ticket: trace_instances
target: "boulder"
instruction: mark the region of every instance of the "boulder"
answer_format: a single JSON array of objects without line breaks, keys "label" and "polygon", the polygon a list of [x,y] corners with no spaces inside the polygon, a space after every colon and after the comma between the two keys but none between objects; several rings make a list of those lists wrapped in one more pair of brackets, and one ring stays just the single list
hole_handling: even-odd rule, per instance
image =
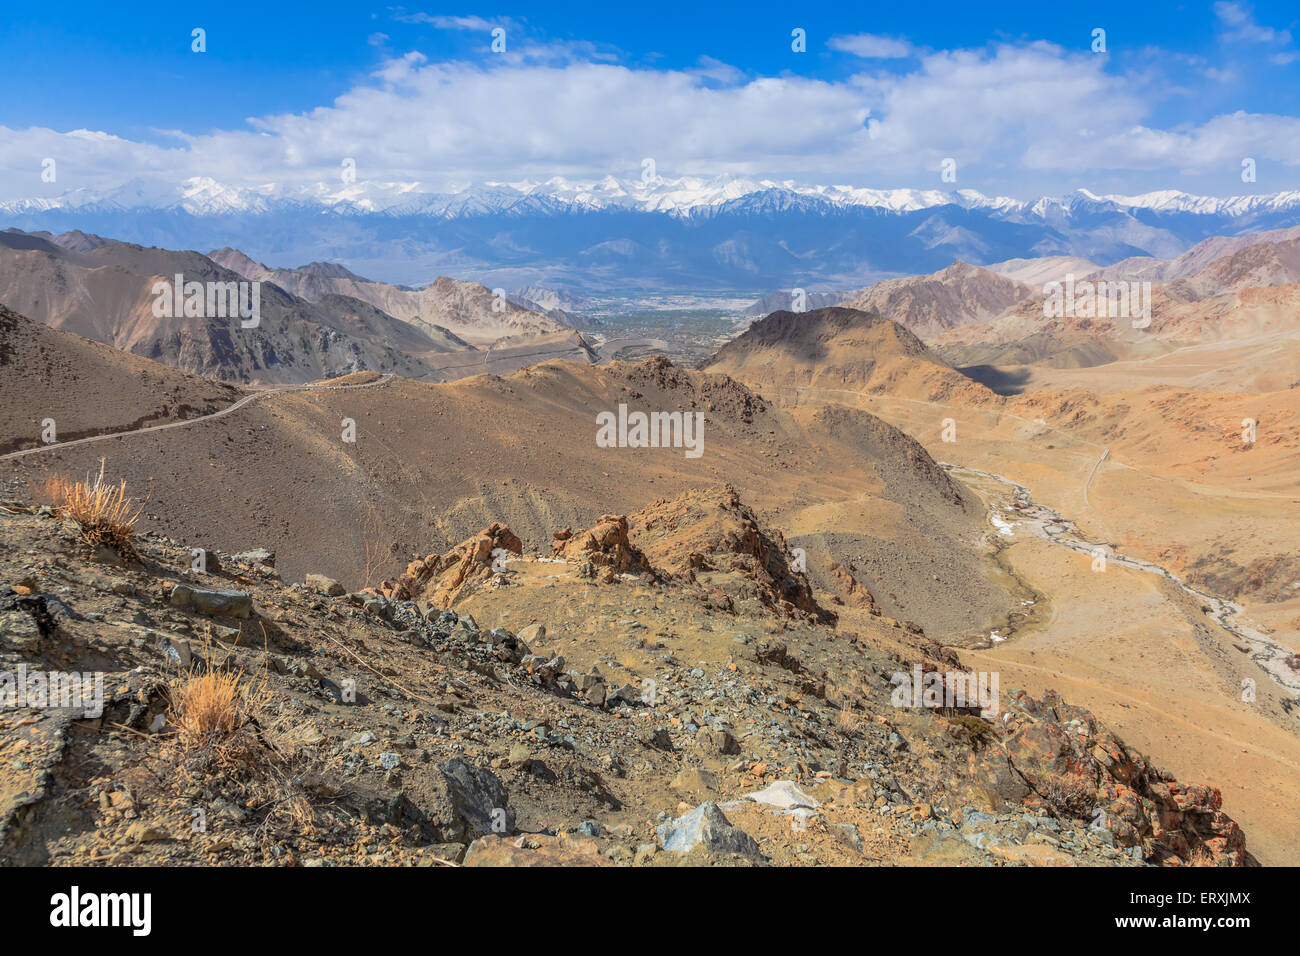
[{"label": "boulder", "polygon": [[556,532],[551,555],[583,565],[590,565],[595,574],[606,583],[619,574],[647,574],[658,577],[643,553],[631,545],[628,538],[629,524],[627,516],[605,514],[587,531],[578,533]]},{"label": "boulder", "polygon": [[1218,866],[1246,865],[1245,839],[1239,826],[1221,810],[1222,800],[1219,789],[1197,784],[1185,785],[1150,765],[1142,755],[1128,748],[1086,709],[1066,704],[1055,691],[1048,691],[1037,701],[1022,690],[1010,692],[1006,718],[1000,729],[999,750],[989,754],[971,754],[972,774],[1004,761],[1028,789],[1022,803],[1081,821],[1100,821],[1119,847],[1140,846],[1145,857],[1153,862],[1189,862],[1198,854]]},{"label": "boulder", "polygon": [[198,588],[179,584],[172,588],[170,600],[173,607],[189,609],[205,614],[246,619],[252,615],[252,596],[246,592]]},{"label": "boulder", "polygon": [[707,801],[683,816],[657,827],[657,834],[664,850],[669,852],[688,853],[699,848],[712,855],[736,855],[755,861],[765,859],[756,842],[747,833],[731,824],[715,802]]},{"label": "boulder", "polygon": [[232,556],[233,561],[249,565],[259,565],[274,568],[276,564],[276,557],[275,552],[263,548],[259,548],[239,553]]},{"label": "boulder", "polygon": [[336,580],[327,576],[313,573],[305,575],[305,587],[320,592],[332,597],[346,594],[345,588]]},{"label": "boulder", "polygon": [[374,591],[387,599],[399,601],[421,601],[445,610],[464,592],[500,572],[498,567],[493,567],[504,554],[522,555],[522,542],[504,523],[494,522],[478,534],[466,539],[442,555],[432,554],[410,561],[404,572],[394,581],[384,580]]}]

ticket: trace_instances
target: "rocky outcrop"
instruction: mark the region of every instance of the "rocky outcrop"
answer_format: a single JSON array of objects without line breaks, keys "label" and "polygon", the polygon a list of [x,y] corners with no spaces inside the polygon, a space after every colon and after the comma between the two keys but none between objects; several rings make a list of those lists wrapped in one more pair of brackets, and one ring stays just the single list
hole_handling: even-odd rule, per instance
[{"label": "rocky outcrop", "polygon": [[835,593],[835,601],[852,607],[865,609],[874,614],[881,614],[873,595],[855,576],[857,569],[852,563],[845,564],[830,559],[826,560],[826,578],[830,587]]},{"label": "rocky outcrop", "polygon": [[767,401],[742,383],[725,374],[711,374],[684,370],[662,355],[654,355],[635,365],[615,369],[615,374],[622,374],[632,389],[630,397],[639,399],[642,389],[666,391],[681,396],[683,408],[718,414],[750,424],[756,415],[767,411],[770,407]]},{"label": "rocky outcrop", "polygon": [[376,588],[366,588],[364,593],[377,593],[391,600],[422,600],[441,608],[448,608],[466,589],[504,569],[504,559],[507,554],[522,555],[522,542],[504,523],[494,522],[476,535],[466,539],[442,555],[432,554],[412,560],[396,581],[385,580]]},{"label": "rocky outcrop", "polygon": [[1107,830],[1119,847],[1141,847],[1144,857],[1155,864],[1206,863],[1218,866],[1242,866],[1249,861],[1241,828],[1221,810],[1222,800],[1218,788],[1196,784],[1186,785],[1150,765],[1142,755],[1132,750],[1085,709],[1065,703],[1054,691],[1047,691],[1039,702],[1020,689],[1011,692],[996,745],[970,755],[970,773],[999,802],[1015,802],[1063,817],[1091,821],[1091,829]]},{"label": "rocky outcrop", "polygon": [[734,487],[725,485],[705,490],[688,492],[671,500],[662,499],[630,518],[631,537],[655,566],[678,580],[724,591],[731,604],[748,601],[789,616],[805,615],[829,623],[836,615],[817,604],[805,573],[795,570],[796,561],[779,530],[763,527],[754,511],[742,503]]},{"label": "rocky outcrop", "polygon": [[590,566],[590,573],[605,581],[613,581],[618,574],[647,574],[658,577],[645,555],[629,542],[629,520],[626,516],[605,514],[589,530],[575,534],[568,528],[555,532],[552,548],[552,556]]}]

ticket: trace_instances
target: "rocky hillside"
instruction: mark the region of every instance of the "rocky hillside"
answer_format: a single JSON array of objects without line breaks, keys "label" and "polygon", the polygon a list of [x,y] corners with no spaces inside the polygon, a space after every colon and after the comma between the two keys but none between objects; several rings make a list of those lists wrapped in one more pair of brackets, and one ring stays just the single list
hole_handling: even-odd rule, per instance
[{"label": "rocky hillside", "polygon": [[1249,861],[1242,835],[1211,788],[1181,785],[1152,768],[1087,714],[1051,696],[1039,702],[1010,690],[993,719],[897,703],[897,675],[961,668],[955,653],[882,616],[861,633],[848,633],[753,605],[721,609],[702,603],[687,582],[621,574],[600,584],[568,558],[529,553],[503,525],[480,535],[509,554],[497,563],[472,541],[457,564],[476,585],[439,601],[347,591],[327,577],[285,580],[271,551],[205,554],[151,533],[137,537],[137,561],[84,545],[81,525],[52,511],[9,500],[0,511],[0,669],[102,673],[102,709],[23,708],[0,711],[0,861],[15,864],[469,865],[1044,865],[1241,864]]},{"label": "rocky hillside", "polygon": [[897,322],[919,336],[928,337],[952,328],[993,319],[1018,302],[1039,295],[1039,289],[1027,283],[980,267],[957,261],[947,268],[933,274],[886,280],[863,290],[839,303],[844,307],[875,313]]},{"label": "rocky hillside", "polygon": [[[310,303],[268,282],[259,287],[257,324],[245,327],[241,316],[179,315],[174,308],[156,309],[158,282],[172,284],[179,274],[185,283],[239,283],[244,277],[195,252],[178,252],[111,241],[79,253],[33,235],[9,231],[0,234],[0,301],[13,310],[49,326],[89,338],[187,372],[236,383],[301,383],[366,370],[389,371],[415,378],[432,376],[445,353],[468,351],[466,344],[440,329],[418,328],[358,299],[334,294]],[[250,287],[246,304],[253,305]]]},{"label": "rocky hillside", "polygon": [[476,345],[486,345],[507,336],[564,332],[570,327],[552,315],[524,307],[507,296],[497,304],[492,291],[477,283],[441,276],[425,288],[416,289],[365,279],[334,263],[313,263],[297,269],[272,269],[254,261],[238,250],[227,248],[210,253],[211,259],[245,276],[272,282],[310,302],[317,302],[329,295],[342,295],[368,303],[378,309],[427,331],[432,328],[448,331]]},{"label": "rocky hillside", "polygon": [[882,393],[925,400],[977,403],[997,400],[992,393],[944,363],[913,333],[900,324],[874,312],[842,307],[828,307],[804,313],[776,312],[752,324],[747,331],[721,348],[703,367],[708,371],[723,373],[755,386],[782,389],[805,387]]},{"label": "rocky hillside", "polygon": [[[95,341],[39,324],[0,305],[0,373],[5,385],[0,391],[0,454],[42,444],[46,419],[53,422],[53,441],[71,441],[88,435],[127,430],[206,415],[235,403],[243,394],[233,386],[177,370],[121,351]],[[94,401],[85,400],[88,389],[96,396]]]}]

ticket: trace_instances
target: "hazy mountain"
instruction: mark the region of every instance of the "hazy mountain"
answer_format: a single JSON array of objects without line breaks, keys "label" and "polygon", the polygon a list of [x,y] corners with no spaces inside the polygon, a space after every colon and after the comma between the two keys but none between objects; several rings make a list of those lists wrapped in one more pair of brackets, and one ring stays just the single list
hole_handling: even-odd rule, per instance
[{"label": "hazy mountain", "polygon": [[955,327],[993,318],[1024,299],[1039,294],[1039,290],[1028,284],[959,261],[935,274],[887,280],[865,289],[842,303],[849,308],[878,313],[903,325],[918,335],[927,336]]},{"label": "hazy mountain", "polygon": [[0,302],[37,321],[188,371],[232,382],[303,382],[368,369],[396,372],[418,378],[433,372],[423,359],[467,348],[464,343],[444,334],[433,336],[360,300],[331,293],[312,303],[264,282],[259,291],[257,326],[245,328],[240,316],[219,317],[158,314],[156,283],[173,283],[177,274],[186,282],[236,283],[243,277],[196,252],[178,252],[117,242],[95,244],[85,252],[75,252],[39,236],[7,231],[0,234]]},{"label": "hazy mountain", "polygon": [[[1088,368],[1116,361],[1157,359],[1175,349],[1200,344],[1256,342],[1258,349],[1244,375],[1266,390],[1279,382],[1294,382],[1295,344],[1300,334],[1300,230],[1263,233],[1250,243],[1244,238],[1206,240],[1176,260],[1136,259],[1087,275],[1075,274],[1074,293],[1099,304],[1059,314],[1045,315],[1046,293],[1040,288],[997,316],[931,336],[928,343],[956,367],[1042,365],[1055,368]],[[1109,301],[1110,286],[1123,284],[1130,300],[1143,302],[1143,313],[1113,314]],[[1193,361],[1193,367],[1214,368],[1215,362]],[[1048,281],[1064,282],[1064,271]]]},{"label": "hazy mountain", "polygon": [[506,336],[562,332],[569,327],[557,318],[512,302],[509,296],[500,297],[480,284],[441,276],[424,289],[417,289],[368,280],[335,263],[315,262],[296,269],[272,269],[258,263],[237,249],[223,248],[210,254],[211,259],[249,278],[272,282],[308,301],[315,302],[331,294],[344,295],[366,302],[433,335],[450,332],[456,339],[486,345]]},{"label": "hazy mountain", "polygon": [[[790,311],[794,303],[794,293],[788,290],[779,290],[769,293],[744,310],[742,314],[749,316],[764,316],[775,311]],[[816,309],[837,304],[845,299],[851,293],[837,292],[815,292],[805,291],[804,302],[805,309]]]},{"label": "hazy mountain", "polygon": [[349,268],[399,284],[418,285],[436,273],[471,273],[493,286],[578,286],[584,289],[699,289],[851,287],[902,274],[941,269],[956,259],[978,265],[1039,256],[1078,256],[1103,265],[1135,257],[1175,258],[1205,238],[1300,226],[1300,192],[1220,199],[1165,192],[1136,196],[1098,196],[1083,190],[1061,197],[1026,201],[984,196],[975,191],[878,190],[727,178],[625,182],[609,177],[594,184],[554,178],[543,183],[491,184],[452,194],[415,193],[383,184],[352,185],[341,191],[233,188],[199,178],[167,190],[136,183],[108,192],[76,191],[55,199],[9,201],[0,205],[0,220],[27,229],[82,230],[175,247],[236,247],[263,261],[345,261]]},{"label": "hazy mountain", "polygon": [[989,271],[1032,286],[1039,286],[1052,281],[1062,281],[1067,274],[1073,274],[1079,277],[1084,277],[1096,272],[1099,267],[1089,260],[1074,256],[1046,256],[1037,258],[1018,258],[985,266]]}]

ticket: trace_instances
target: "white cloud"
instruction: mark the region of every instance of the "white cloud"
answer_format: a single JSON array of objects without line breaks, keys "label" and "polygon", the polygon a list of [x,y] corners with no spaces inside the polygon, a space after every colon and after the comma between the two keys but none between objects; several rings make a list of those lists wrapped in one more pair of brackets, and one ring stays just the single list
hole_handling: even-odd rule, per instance
[{"label": "white cloud", "polygon": [[915,48],[906,40],[864,33],[852,35],[837,35],[827,41],[827,46],[835,51],[847,52],[862,58],[875,59],[894,59],[911,57]]},{"label": "white cloud", "polygon": [[457,30],[490,31],[502,23],[492,22],[478,16],[460,16],[432,15],[424,13],[407,14],[399,13],[394,15],[395,20],[409,24],[426,23],[431,25],[440,30]]},{"label": "white cloud", "polygon": [[1224,2],[1220,1],[1214,4],[1214,11],[1224,28],[1222,34],[1225,39],[1253,43],[1285,45],[1291,43],[1291,33],[1286,30],[1277,30],[1259,24],[1255,19],[1252,12],[1242,4],[1237,2]]},{"label": "white cloud", "polygon": [[[569,177],[638,176],[643,157],[654,157],[662,176],[733,174],[825,182],[942,187],[935,170],[943,157],[958,160],[958,186],[1023,192],[1105,171],[1166,171],[1169,178],[1238,168],[1242,155],[1281,164],[1300,164],[1300,120],[1287,116],[1235,113],[1166,129],[1153,121],[1153,94],[1163,89],[1160,75],[1108,73],[1105,59],[1040,42],[923,54],[902,73],[870,67],[836,82],[792,75],[748,78],[733,66],[706,58],[691,70],[655,70],[574,58],[570,48],[551,58],[530,54],[513,59],[487,53],[471,60],[431,63],[417,52],[391,58],[333,103],[302,113],[257,117],[243,129],[167,134],[166,145],[126,140],[106,132],[0,128],[0,199],[54,195],[71,188],[107,188],[135,179],[178,182],[204,176],[232,186],[294,188],[337,183],[341,159],[355,157],[359,177],[369,182],[413,183],[432,192],[471,182]],[[44,156],[58,160],[58,182],[44,185],[39,178]]]}]

